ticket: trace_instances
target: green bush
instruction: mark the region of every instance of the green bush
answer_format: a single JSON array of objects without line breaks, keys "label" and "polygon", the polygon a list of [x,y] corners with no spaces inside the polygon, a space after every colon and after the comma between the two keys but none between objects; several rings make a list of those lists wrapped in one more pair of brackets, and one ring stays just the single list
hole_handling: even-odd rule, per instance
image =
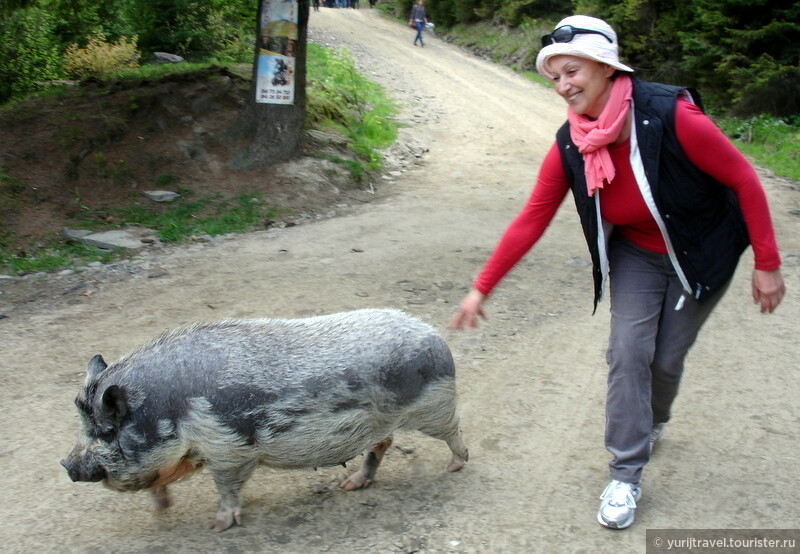
[{"label": "green bush", "polygon": [[213,54],[213,58],[223,63],[252,63],[254,52],[254,45],[252,39],[252,29],[247,29],[231,29],[229,34],[226,35]]},{"label": "green bush", "polygon": [[77,43],[81,46],[85,46],[87,38],[94,36],[99,33],[115,38],[124,35],[120,30],[119,9],[127,0],[21,0],[38,5],[52,14],[55,24],[54,31],[56,39],[62,45]]},{"label": "green bush", "polygon": [[[258,3],[241,0],[209,0],[201,2],[194,0],[128,0],[121,11],[121,18],[128,33],[138,35],[140,48],[145,52],[164,51],[196,59],[214,57],[229,58],[233,55],[236,61],[252,60],[253,46],[247,41],[253,38]],[[248,44],[248,56],[242,59],[243,43]]]},{"label": "green bush", "polygon": [[81,48],[76,44],[71,44],[67,48],[64,56],[65,60],[64,67],[67,74],[71,77],[79,79],[138,66],[139,53],[136,47],[137,37],[121,38],[115,43],[107,42],[102,33],[90,38],[85,48]]},{"label": "green bush", "polygon": [[50,80],[58,79],[61,75],[61,61],[60,47],[53,35],[54,22],[52,17],[45,9],[31,8],[4,14],[0,19],[0,104],[14,97],[43,88],[43,83]]}]

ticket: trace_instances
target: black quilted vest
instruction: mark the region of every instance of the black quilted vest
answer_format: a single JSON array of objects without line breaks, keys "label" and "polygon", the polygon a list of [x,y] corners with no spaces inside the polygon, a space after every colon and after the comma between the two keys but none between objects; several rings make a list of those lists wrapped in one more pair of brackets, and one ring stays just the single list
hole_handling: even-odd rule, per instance
[{"label": "black quilted vest", "polygon": [[[675,132],[675,106],[678,94],[685,90],[689,90],[696,104],[702,108],[697,92],[686,88],[647,82],[633,78],[634,117],[641,159],[656,208],[668,236],[664,238],[672,247],[672,262],[686,276],[687,294],[702,302],[726,284],[733,274],[741,254],[750,242],[737,199],[733,191],[694,166],[682,151]],[[595,310],[602,293],[603,281],[601,257],[606,251],[598,242],[597,210],[595,200],[587,195],[583,158],[571,139],[568,121],[557,131],[557,142],[592,259],[595,290],[594,304]]]}]

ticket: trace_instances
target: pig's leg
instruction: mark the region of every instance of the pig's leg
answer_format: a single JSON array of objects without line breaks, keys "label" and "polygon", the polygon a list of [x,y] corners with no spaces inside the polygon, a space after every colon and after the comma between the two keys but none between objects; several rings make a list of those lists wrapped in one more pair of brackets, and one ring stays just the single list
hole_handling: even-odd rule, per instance
[{"label": "pig's leg", "polygon": [[352,490],[369,487],[372,483],[377,469],[381,462],[386,451],[392,445],[392,436],[374,446],[366,455],[363,464],[359,470],[341,483],[341,487],[347,490]]},{"label": "pig's leg", "polygon": [[179,463],[174,466],[166,466],[158,472],[158,477],[151,489],[151,494],[154,502],[155,512],[161,512],[172,506],[172,499],[166,486],[182,478],[189,476],[192,472],[196,471],[197,467],[186,459],[182,459]]},{"label": "pig's leg", "polygon": [[217,469],[209,468],[220,495],[220,507],[210,525],[215,531],[220,532],[225,530],[236,524],[241,524],[241,508],[239,504],[239,493],[242,487],[252,474],[257,464],[257,459],[232,469]]},{"label": "pig's leg", "polygon": [[172,505],[172,499],[166,486],[161,486],[159,487],[155,487],[151,489],[151,493],[154,503],[155,512],[162,512]]},{"label": "pig's leg", "polygon": [[452,414],[443,425],[433,425],[418,429],[424,433],[432,437],[445,441],[452,452],[452,457],[450,462],[447,466],[447,470],[451,472],[457,471],[461,469],[469,458],[469,452],[462,438],[459,426],[459,421],[458,417]]},{"label": "pig's leg", "polygon": [[450,462],[447,466],[447,470],[451,472],[457,471],[461,469],[469,459],[469,452],[462,438],[460,430],[457,434],[452,436],[448,439],[445,439],[452,453],[452,458]]}]

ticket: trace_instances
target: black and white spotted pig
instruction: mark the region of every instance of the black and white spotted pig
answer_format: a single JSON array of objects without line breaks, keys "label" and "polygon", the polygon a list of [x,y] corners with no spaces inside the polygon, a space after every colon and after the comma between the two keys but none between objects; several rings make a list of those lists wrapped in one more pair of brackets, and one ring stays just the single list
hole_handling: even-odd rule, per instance
[{"label": "black and white spotted pig", "polygon": [[431,327],[397,310],[361,310],[325,316],[287,320],[272,319],[234,320],[184,326],[155,339],[108,366],[99,355],[90,360],[85,384],[75,401],[82,421],[78,443],[62,463],[73,481],[102,481],[110,488],[121,491],[151,490],[158,510],[171,504],[166,486],[202,467],[209,468],[222,499],[212,526],[220,532],[240,521],[239,491],[259,463],[284,469],[342,464],[369,449],[361,468],[341,484],[347,490],[369,487],[395,430],[418,430],[447,442],[453,456],[446,469],[457,472],[468,459],[468,450],[462,440],[456,410],[456,388],[453,359],[446,344]]}]

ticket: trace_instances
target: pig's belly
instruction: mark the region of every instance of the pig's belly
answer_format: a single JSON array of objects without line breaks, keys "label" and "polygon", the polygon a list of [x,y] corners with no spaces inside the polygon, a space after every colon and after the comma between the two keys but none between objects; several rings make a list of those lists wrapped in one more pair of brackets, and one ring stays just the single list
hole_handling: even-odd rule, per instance
[{"label": "pig's belly", "polygon": [[294,432],[290,430],[277,436],[270,437],[259,443],[260,462],[266,465],[286,468],[323,467],[343,464],[363,453],[392,434],[394,427],[385,422],[371,421],[352,421],[348,424],[332,423],[317,425],[300,425]]}]

